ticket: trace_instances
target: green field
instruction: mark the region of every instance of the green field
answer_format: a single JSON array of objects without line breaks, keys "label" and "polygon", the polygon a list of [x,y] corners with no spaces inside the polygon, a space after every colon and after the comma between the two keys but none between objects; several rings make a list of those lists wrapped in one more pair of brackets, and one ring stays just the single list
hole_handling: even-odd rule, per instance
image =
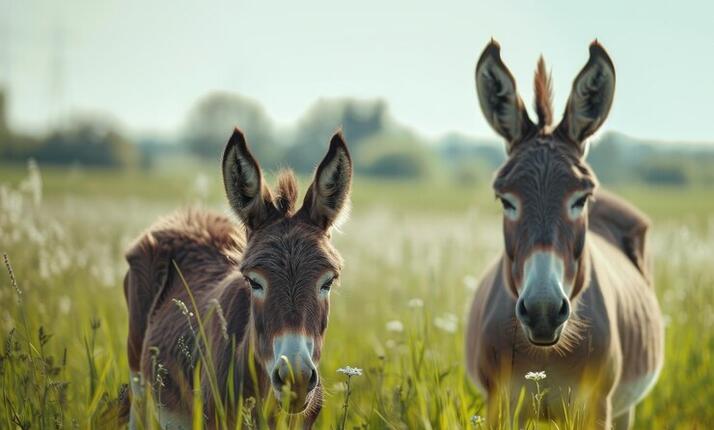
[{"label": "green field", "polygon": [[[86,428],[102,426],[102,415],[113,408],[121,386],[129,381],[125,347],[127,319],[121,284],[127,267],[122,256],[127,245],[158,216],[187,205],[199,205],[227,212],[217,168],[188,167],[151,173],[48,169],[29,174],[27,169],[0,165],[0,252],[8,255],[18,287],[14,288],[5,266],[0,271],[0,428]],[[320,369],[327,396],[317,427],[325,429],[341,428],[345,390],[344,377],[335,371],[346,365],[364,368],[364,375],[353,378],[346,428],[475,428],[471,417],[484,414],[482,399],[465,375],[463,347],[464,319],[475,281],[501,250],[500,210],[487,183],[457,188],[445,182],[383,182],[357,177],[354,184],[352,218],[334,239],[346,262],[341,284],[332,295],[330,323]],[[657,292],[667,321],[666,362],[658,385],[637,410],[637,429],[708,429],[714,420],[714,190],[705,189],[616,188],[654,219],[651,242],[655,258]]]}]

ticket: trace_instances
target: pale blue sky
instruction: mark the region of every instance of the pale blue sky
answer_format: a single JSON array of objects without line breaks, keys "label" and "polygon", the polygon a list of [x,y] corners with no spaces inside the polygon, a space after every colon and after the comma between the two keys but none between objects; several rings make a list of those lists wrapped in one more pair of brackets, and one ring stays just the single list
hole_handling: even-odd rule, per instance
[{"label": "pale blue sky", "polygon": [[316,98],[344,96],[385,98],[397,119],[432,137],[451,131],[493,137],[477,106],[472,71],[478,55],[491,36],[501,43],[503,57],[513,72],[528,106],[532,100],[532,71],[541,52],[553,71],[556,107],[559,116],[574,76],[586,60],[589,41],[598,38],[614,59],[618,75],[617,90],[613,109],[605,128],[645,138],[714,141],[714,7],[712,2],[686,0],[674,2],[638,1],[577,2],[572,0],[508,1],[466,1],[364,0],[358,1],[310,0],[283,2],[258,1],[116,0],[0,0],[0,81],[10,88],[12,122],[26,129],[39,129],[47,125],[54,112],[97,111],[111,113],[130,131],[171,133],[180,127],[190,106],[201,96],[213,90],[233,91],[258,99],[280,125],[290,125]]}]

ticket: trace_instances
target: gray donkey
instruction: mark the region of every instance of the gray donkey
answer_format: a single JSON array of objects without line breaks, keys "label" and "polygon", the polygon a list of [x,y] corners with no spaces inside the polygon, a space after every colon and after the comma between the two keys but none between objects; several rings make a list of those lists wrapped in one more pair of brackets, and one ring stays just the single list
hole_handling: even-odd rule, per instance
[{"label": "gray donkey", "polygon": [[580,414],[578,428],[599,429],[628,429],[633,422],[635,406],[656,382],[663,362],[663,321],[651,279],[645,236],[649,223],[643,215],[619,198],[598,189],[596,177],[585,161],[587,139],[605,122],[614,96],[615,72],[611,59],[597,40],[590,45],[590,59],[575,79],[562,122],[552,127],[551,82],[541,57],[535,76],[537,124],[532,123],[516,90],[515,80],[500,58],[500,46],[493,40],[485,49],[476,66],[476,84],[481,108],[490,125],[506,140],[508,159],[496,174],[492,187],[503,206],[504,253],[486,274],[472,302],[466,337],[466,357],[469,374],[487,397],[487,418],[491,426],[509,418],[507,404],[512,412],[523,386],[532,395],[535,385],[523,379],[528,371],[544,371],[547,378],[538,383],[546,391],[536,418],[562,421]]}]

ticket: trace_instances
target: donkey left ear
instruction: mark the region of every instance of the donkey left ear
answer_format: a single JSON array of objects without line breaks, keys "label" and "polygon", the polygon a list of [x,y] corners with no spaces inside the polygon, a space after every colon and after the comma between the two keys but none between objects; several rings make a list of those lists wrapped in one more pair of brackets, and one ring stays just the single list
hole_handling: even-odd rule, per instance
[{"label": "donkey left ear", "polygon": [[589,47],[590,58],[573,82],[572,90],[567,103],[563,119],[555,131],[565,136],[580,147],[581,152],[585,152],[584,140],[596,132],[608,116],[614,96],[616,78],[613,62],[603,47],[595,40]]},{"label": "donkey left ear", "polygon": [[482,53],[477,63],[475,73],[475,79],[478,98],[484,116],[493,129],[505,139],[507,152],[510,153],[516,145],[535,128],[517,91],[515,81],[511,73],[502,60],[500,54],[500,45],[492,39]]},{"label": "donkey left ear", "polygon": [[305,216],[314,224],[326,231],[337,222],[343,212],[347,212],[349,205],[349,197],[352,179],[352,160],[340,130],[332,137],[328,151],[316,170],[315,177],[306,194],[300,213]]},{"label": "donkey left ear", "polygon": [[254,231],[261,227],[264,223],[276,215],[277,210],[273,204],[270,192],[264,184],[260,167],[248,148],[245,138],[240,129],[236,128],[225,148],[222,161],[223,180],[228,201],[234,211],[249,230]]}]

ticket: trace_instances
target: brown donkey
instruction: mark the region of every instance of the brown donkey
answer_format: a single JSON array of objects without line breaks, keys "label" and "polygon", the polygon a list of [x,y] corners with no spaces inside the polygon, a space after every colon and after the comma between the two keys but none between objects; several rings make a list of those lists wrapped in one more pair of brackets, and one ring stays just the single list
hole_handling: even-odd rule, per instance
[{"label": "brown donkey", "polygon": [[[311,428],[321,408],[322,390],[317,369],[328,319],[330,290],[339,277],[343,261],[330,242],[330,229],[347,209],[352,175],[350,155],[340,133],[335,134],[299,210],[295,210],[297,187],[295,177],[288,171],[281,174],[274,196],[265,184],[259,166],[247,146],[243,135],[237,128],[225,149],[221,166],[228,201],[245,228],[223,215],[193,210],[180,212],[159,221],[140,237],[126,255],[130,267],[124,283],[129,313],[128,359],[132,376],[131,391],[135,404],[151,389],[162,428],[180,429],[190,428],[193,414],[204,414],[204,421],[213,429],[225,421],[234,428],[240,398],[266,399],[272,389],[278,402],[286,406],[291,413],[303,413],[306,428]],[[192,410],[194,393],[201,391],[205,411]],[[194,371],[200,364],[202,371],[202,387],[194,387]],[[136,428],[141,415],[132,410],[130,428]]]},{"label": "brown donkey", "polygon": [[503,206],[504,253],[483,278],[471,307],[466,338],[467,367],[472,378],[487,397],[487,418],[491,426],[509,418],[508,403],[512,412],[522,388],[532,395],[536,386],[523,378],[528,371],[545,371],[547,378],[538,384],[547,390],[538,412],[538,419],[571,420],[579,413],[577,428],[626,429],[633,423],[635,406],[655,383],[663,362],[663,323],[652,283],[645,238],[649,222],[641,213],[623,201],[598,189],[596,177],[585,161],[587,139],[604,123],[614,97],[615,71],[611,59],[597,40],[590,45],[590,59],[575,79],[562,122],[552,128],[551,84],[541,57],[535,76],[537,124],[532,123],[516,90],[515,80],[500,58],[500,46],[493,40],[485,49],[476,66],[476,84],[481,108],[491,126],[506,140],[508,159],[497,173],[492,187]]}]

